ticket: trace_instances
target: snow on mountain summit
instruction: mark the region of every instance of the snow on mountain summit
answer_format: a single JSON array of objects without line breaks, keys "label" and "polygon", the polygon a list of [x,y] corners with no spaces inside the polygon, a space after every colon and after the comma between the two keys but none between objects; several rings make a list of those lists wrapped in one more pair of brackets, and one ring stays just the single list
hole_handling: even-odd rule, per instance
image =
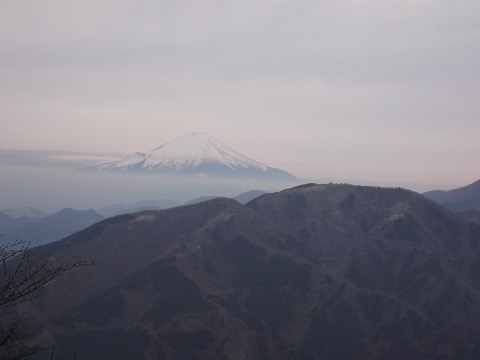
[{"label": "snow on mountain summit", "polygon": [[92,168],[92,170],[126,172],[143,172],[201,176],[220,176],[258,178],[271,178],[294,179],[293,175],[279,169],[272,168],[257,162],[241,154],[215,138],[205,133],[188,133],[188,134],[166,143],[146,153],[136,153],[121,160],[105,164]]},{"label": "snow on mountain summit", "polygon": [[220,141],[205,133],[189,133],[181,137],[166,143],[151,151],[147,155],[146,163],[147,167],[154,166],[161,164],[175,164],[179,169],[183,166],[190,165],[197,166],[206,161],[217,161],[231,168],[240,167],[246,168],[249,167],[256,167],[266,172],[266,166],[252,160],[244,156],[226,145]]}]

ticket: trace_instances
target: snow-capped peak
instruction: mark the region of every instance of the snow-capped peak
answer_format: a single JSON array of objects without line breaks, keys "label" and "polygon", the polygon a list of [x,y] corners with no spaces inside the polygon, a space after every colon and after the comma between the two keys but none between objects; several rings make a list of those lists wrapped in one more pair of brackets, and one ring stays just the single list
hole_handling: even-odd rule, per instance
[{"label": "snow-capped peak", "polygon": [[294,176],[282,170],[269,167],[255,161],[239,153],[215,138],[205,133],[188,133],[183,136],[166,143],[146,153],[136,153],[119,161],[109,163],[92,168],[92,170],[126,172],[141,172],[201,176],[214,176],[242,178],[283,179],[295,179]]},{"label": "snow-capped peak", "polygon": [[259,168],[265,171],[266,166],[244,156],[208,134],[192,132],[162,145],[152,150],[146,154],[145,165],[147,167],[162,165],[174,166],[178,168],[185,166],[197,166],[204,162],[219,162],[231,168],[243,168],[252,167]]}]

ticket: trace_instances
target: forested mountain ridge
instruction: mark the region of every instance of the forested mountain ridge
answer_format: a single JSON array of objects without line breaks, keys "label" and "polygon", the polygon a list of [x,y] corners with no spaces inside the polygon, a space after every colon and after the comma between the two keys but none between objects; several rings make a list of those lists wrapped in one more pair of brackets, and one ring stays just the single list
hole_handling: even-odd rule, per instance
[{"label": "forested mountain ridge", "polygon": [[255,198],[244,206],[231,199],[220,198],[193,205],[158,211],[147,211],[108,219],[63,240],[38,249],[33,255],[60,258],[72,255],[95,262],[95,266],[70,271],[44,289],[37,299],[23,308],[26,314],[37,314],[41,343],[50,349],[52,340],[58,356],[67,357],[75,353],[78,359],[178,359],[232,359],[243,358],[270,359],[329,359],[410,358],[423,359],[476,358],[480,353],[480,249],[480,228],[416,193],[407,190],[343,185],[320,185],[310,184]]}]

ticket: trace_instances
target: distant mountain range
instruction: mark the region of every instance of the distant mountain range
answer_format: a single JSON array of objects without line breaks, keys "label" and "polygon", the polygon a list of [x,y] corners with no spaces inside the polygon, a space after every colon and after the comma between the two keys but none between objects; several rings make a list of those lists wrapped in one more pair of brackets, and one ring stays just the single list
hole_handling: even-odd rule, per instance
[{"label": "distant mountain range", "polygon": [[0,210],[0,234],[5,234],[5,233],[16,229],[22,226],[32,222],[36,220],[35,219],[28,217],[24,216],[18,217],[12,217],[8,215],[4,212]]},{"label": "distant mountain range", "polygon": [[[30,243],[30,247],[34,247],[55,241],[63,238],[87,227],[104,219],[104,217],[92,210],[86,210],[80,211],[69,208],[66,208],[51,215],[39,219],[25,218],[25,217],[13,219],[14,226],[10,223],[4,225],[4,236],[2,240],[9,242],[20,240]],[[19,220],[23,220],[23,223],[18,224]]]},{"label": "distant mountain range", "polygon": [[215,177],[243,179],[290,180],[296,180],[293,175],[283,170],[266,166],[251,159],[234,150],[220,141],[205,133],[189,133],[181,137],[166,143],[146,153],[137,153],[118,161],[111,162],[101,165],[88,168],[87,170],[99,171],[147,173],[201,177]]},{"label": "distant mountain range", "polygon": [[[59,240],[108,217],[150,210],[158,210],[170,208],[181,205],[171,199],[157,199],[155,200],[145,200],[132,204],[118,204],[109,206],[94,210],[82,210],[82,211],[66,208],[50,215],[32,207],[25,207],[0,211],[0,234],[4,234],[1,241],[8,241],[23,240],[29,242],[32,247]],[[232,198],[243,204],[253,199],[266,193],[265,191],[257,190],[252,190],[240,194]],[[185,205],[192,204],[216,198],[219,196],[203,196],[187,202]]]},{"label": "distant mountain range", "polygon": [[[210,196],[201,196],[193,199],[181,204],[169,199],[145,200],[132,204],[117,204],[98,209],[94,210],[105,217],[110,217],[129,213],[133,213],[148,210],[160,210],[182,205],[190,205],[214,199],[223,196],[212,195]],[[264,190],[251,190],[240,194],[231,198],[243,204],[244,204],[266,193]]]},{"label": "distant mountain range", "polygon": [[479,180],[467,186],[447,191],[439,190],[430,191],[423,194],[425,196],[441,204],[454,211],[459,212],[469,210],[480,210],[480,180]]},{"label": "distant mountain range", "polygon": [[231,199],[218,198],[193,205],[113,217],[98,223],[65,239],[33,250],[32,259],[77,257],[95,262],[95,266],[71,270],[43,288],[34,300],[21,306],[25,314],[34,314],[40,335],[39,344],[48,350],[33,355],[32,359],[45,359],[53,347],[57,358],[100,359],[407,359],[477,359],[480,351],[480,227],[412,191],[361,186],[308,184],[276,193],[265,194],[243,205]]}]

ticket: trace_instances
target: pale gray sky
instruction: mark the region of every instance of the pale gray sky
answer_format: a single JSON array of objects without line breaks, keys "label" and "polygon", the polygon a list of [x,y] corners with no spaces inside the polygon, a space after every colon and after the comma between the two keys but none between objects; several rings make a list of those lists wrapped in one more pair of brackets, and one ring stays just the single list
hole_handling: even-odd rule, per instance
[{"label": "pale gray sky", "polygon": [[289,1],[283,0],[229,1],[89,0],[79,1],[49,0],[2,0],[0,4],[0,147],[73,151],[129,153],[148,150],[191,131],[207,132],[255,160],[282,168],[308,180],[399,185],[413,184],[412,188],[465,185],[479,178],[480,128],[480,0],[381,0]]}]

